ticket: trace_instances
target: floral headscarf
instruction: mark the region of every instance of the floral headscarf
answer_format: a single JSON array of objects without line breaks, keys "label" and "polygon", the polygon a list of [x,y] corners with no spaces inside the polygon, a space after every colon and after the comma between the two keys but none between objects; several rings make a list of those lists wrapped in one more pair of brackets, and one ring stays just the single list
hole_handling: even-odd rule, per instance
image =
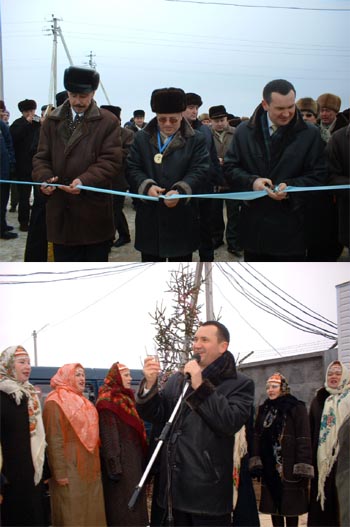
[{"label": "floral headscarf", "polygon": [[139,436],[143,450],[145,451],[147,446],[146,439],[146,434],[144,424],[138,414],[135,403],[135,398],[133,390],[125,388],[123,385],[119,367],[121,367],[120,363],[117,362],[112,365],[104,381],[104,384],[100,387],[96,407],[98,410],[107,409],[114,413],[123,421],[134,428],[135,428]]},{"label": "floral headscarf", "polygon": [[28,357],[28,354],[22,346],[12,346],[5,349],[0,356],[0,390],[13,397],[18,406],[21,402],[22,398],[26,396],[28,403],[28,417],[32,459],[35,472],[34,475],[34,481],[36,486],[40,481],[42,476],[46,443],[40,403],[34,386],[27,381],[23,382],[19,382],[16,375],[15,366],[16,357],[24,356]]},{"label": "floral headscarf", "polygon": [[[325,401],[321,418],[317,457],[317,462],[319,474],[318,485],[318,494],[317,499],[320,500],[322,511],[324,508],[324,500],[325,502],[324,488],[325,480],[330,473],[338,455],[339,450],[338,437],[339,430],[344,421],[350,414],[350,397],[349,372],[345,365],[338,361],[333,361],[328,367],[326,375],[325,388],[330,394]],[[332,388],[328,386],[327,382],[329,370],[336,364],[342,369],[341,379],[337,388]]]},{"label": "floral headscarf", "polygon": [[55,401],[60,407],[83,445],[91,454],[99,443],[99,436],[98,415],[95,407],[84,395],[80,393],[76,387],[76,383],[75,372],[78,367],[83,368],[79,362],[62,366],[52,378],[50,383],[53,390],[46,398],[45,404],[50,401]]}]

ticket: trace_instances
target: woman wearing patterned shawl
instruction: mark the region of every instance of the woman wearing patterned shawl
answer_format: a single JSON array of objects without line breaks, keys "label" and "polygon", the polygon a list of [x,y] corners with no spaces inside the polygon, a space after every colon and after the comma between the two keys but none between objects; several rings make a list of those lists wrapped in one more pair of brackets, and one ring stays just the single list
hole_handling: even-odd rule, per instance
[{"label": "woman wearing patterned shawl", "polygon": [[99,453],[99,442],[98,415],[94,406],[83,394],[85,387],[85,373],[83,367],[77,363],[63,365],[52,378],[50,383],[53,390],[46,398],[43,415],[48,447],[48,459],[52,476],[50,482],[52,517],[52,526],[101,527],[106,525],[103,498]]},{"label": "woman wearing patterned shawl", "polygon": [[299,516],[308,511],[308,480],[313,477],[314,471],[312,464],[311,444],[309,424],[307,410],[304,403],[290,394],[289,386],[285,377],[277,371],[267,381],[266,388],[267,398],[259,408],[255,426],[253,456],[250,460],[250,469],[254,475],[262,475],[261,497],[259,509],[262,513],[271,514],[272,523],[273,527],[297,527]]},{"label": "woman wearing patterned shawl", "polygon": [[324,387],[319,389],[310,406],[310,422],[313,450],[313,461],[315,469],[315,478],[311,485],[310,506],[308,517],[308,527],[323,526],[332,527],[340,525],[338,495],[335,478],[336,474],[338,450],[338,433],[343,423],[350,414],[350,401],[349,372],[344,364],[339,361],[333,361],[328,367]]},{"label": "woman wearing patterned shawl", "polygon": [[130,371],[124,364],[114,363],[110,369],[100,389],[96,405],[99,415],[101,446],[101,454],[102,474],[107,522],[108,526],[148,526],[148,519],[145,492],[141,493],[132,512],[128,509],[127,505],[142,475],[147,447],[145,427],[136,410],[134,393],[131,387],[131,379]]},{"label": "woman wearing patterned shawl", "polygon": [[0,420],[1,444],[3,459],[2,472],[6,483],[3,488],[3,502],[1,506],[1,526],[45,526],[42,496],[42,476],[46,445],[40,403],[33,385],[28,382],[31,370],[29,355],[22,346],[13,346],[4,350],[0,356],[0,399],[1,415]]}]

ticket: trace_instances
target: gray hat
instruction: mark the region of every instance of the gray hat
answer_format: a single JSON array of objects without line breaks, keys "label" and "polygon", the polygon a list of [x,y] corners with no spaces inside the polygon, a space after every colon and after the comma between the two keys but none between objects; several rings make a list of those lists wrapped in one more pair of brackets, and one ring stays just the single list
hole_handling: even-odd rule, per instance
[{"label": "gray hat", "polygon": [[67,91],[75,93],[89,93],[96,90],[98,87],[100,78],[98,73],[94,69],[71,66],[65,70],[64,75],[64,86]]}]

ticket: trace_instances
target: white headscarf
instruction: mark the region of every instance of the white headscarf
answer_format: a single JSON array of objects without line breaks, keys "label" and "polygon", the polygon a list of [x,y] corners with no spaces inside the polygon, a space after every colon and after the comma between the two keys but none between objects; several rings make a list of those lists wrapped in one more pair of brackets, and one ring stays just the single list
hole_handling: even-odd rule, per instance
[{"label": "white headscarf", "polygon": [[[325,495],[324,494],[324,487],[327,476],[329,475],[336,460],[339,452],[338,435],[339,430],[344,421],[350,414],[350,399],[349,372],[344,364],[338,361],[333,361],[328,367],[326,375],[325,388],[330,394],[325,401],[321,418],[317,456],[317,462],[319,475],[318,482],[318,494],[317,498],[320,502],[322,510],[324,510]],[[328,386],[327,381],[329,371],[337,363],[342,369],[342,374],[340,382],[337,388],[332,388]]]},{"label": "white headscarf", "polygon": [[34,475],[34,482],[36,486],[39,483],[42,477],[46,443],[40,403],[33,385],[27,381],[23,382],[19,382],[16,376],[15,367],[15,357],[21,355],[28,355],[25,349],[21,346],[12,346],[4,350],[0,356],[0,390],[6,393],[14,398],[17,405],[21,403],[23,396],[27,397],[28,401],[28,415],[30,436],[32,460],[35,472]]}]

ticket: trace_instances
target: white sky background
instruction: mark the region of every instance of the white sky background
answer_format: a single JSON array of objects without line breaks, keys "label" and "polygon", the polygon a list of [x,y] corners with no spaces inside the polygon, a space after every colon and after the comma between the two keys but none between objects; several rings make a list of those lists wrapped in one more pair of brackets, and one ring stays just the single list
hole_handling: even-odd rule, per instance
[{"label": "white sky background", "polygon": [[[204,103],[200,111],[205,112],[211,105],[224,104],[230,113],[250,116],[261,99],[263,85],[275,78],[285,78],[295,85],[297,98],[309,96],[316,98],[323,92],[332,92],[342,97],[342,109],[349,107],[350,61],[350,11],[343,12],[235,7],[228,5],[208,5],[161,0],[31,0],[0,0],[1,11],[5,102],[11,113],[11,121],[20,116],[16,103],[25,98],[35,98],[39,107],[48,102],[52,48],[52,34],[47,36],[43,29],[50,29],[51,14],[62,19],[59,23],[74,63],[79,66],[88,61],[87,55],[92,51],[105,88],[112,104],[121,106],[123,123],[129,119],[134,109],[144,108],[147,121],[153,117],[149,104],[151,92],[158,87],[173,86],[201,94]],[[350,9],[350,0],[239,0],[239,5],[264,5],[332,9]],[[69,65],[62,43],[58,43],[58,91],[62,90],[63,71]],[[95,93],[98,104],[107,104],[101,88]]]},{"label": "white sky background", "polygon": [[[157,301],[167,306],[167,316],[172,313],[171,304],[174,296],[165,293],[170,276],[170,271],[177,270],[180,264],[139,264],[139,268],[108,277],[41,284],[2,285],[9,278],[3,275],[40,272],[61,272],[76,269],[103,267],[110,269],[113,265],[99,264],[62,264],[0,263],[1,326],[0,335],[0,352],[10,345],[23,344],[28,351],[34,364],[33,330],[37,330],[38,364],[57,366],[71,362],[80,362],[86,367],[108,367],[118,360],[134,368],[141,368],[141,360],[145,355],[145,347],[152,350],[155,331],[149,313],[154,313]],[[326,349],[332,345],[333,341],[296,330],[255,307],[232,288],[214,263],[213,277],[214,289],[214,309],[216,316],[221,310],[221,320],[228,328],[231,334],[230,351],[241,358],[250,351],[257,350],[252,359],[259,360],[267,357],[258,350],[269,350],[269,345],[239,317],[240,313],[273,347],[278,348],[323,341]],[[253,268],[303,304],[332,321],[337,323],[336,285],[350,280],[350,267],[348,262],[311,264],[293,263],[255,263]],[[244,276],[244,265],[237,264],[225,264]],[[119,267],[133,264],[114,264]],[[268,358],[277,357],[273,352]],[[95,304],[83,311],[89,304]],[[202,320],[206,319],[204,310]]]}]

